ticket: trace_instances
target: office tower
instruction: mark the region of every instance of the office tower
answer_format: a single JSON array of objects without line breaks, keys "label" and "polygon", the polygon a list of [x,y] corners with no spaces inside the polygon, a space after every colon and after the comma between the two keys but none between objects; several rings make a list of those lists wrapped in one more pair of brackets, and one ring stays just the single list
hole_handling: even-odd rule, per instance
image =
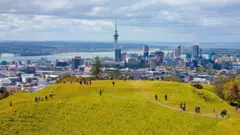
[{"label": "office tower", "polygon": [[81,57],[78,56],[72,59],[72,69],[74,70],[78,69],[79,66],[84,64],[83,58],[82,60]]},{"label": "office tower", "polygon": [[155,69],[157,65],[157,60],[153,58],[149,60],[149,64],[150,68],[151,68]]},{"label": "office tower", "polygon": [[199,58],[202,59],[203,57],[202,52],[202,48],[199,48]]},{"label": "office tower", "polygon": [[164,52],[158,50],[155,52],[155,56],[158,62],[158,64],[159,66],[162,62],[163,64],[164,56]]},{"label": "office tower", "polygon": [[199,46],[196,44],[195,43],[192,47],[192,59],[197,61],[199,58],[199,54],[200,50],[199,52]]},{"label": "office tower", "polygon": [[115,49],[115,61],[117,62],[121,62],[121,56],[122,58],[121,53],[121,49]]},{"label": "office tower", "polygon": [[181,53],[182,52],[181,48],[182,50],[181,46],[178,46],[175,50],[175,58],[181,58]]},{"label": "office tower", "polygon": [[143,54],[144,58],[148,58],[149,56],[149,47],[146,45],[144,45],[143,48]]}]

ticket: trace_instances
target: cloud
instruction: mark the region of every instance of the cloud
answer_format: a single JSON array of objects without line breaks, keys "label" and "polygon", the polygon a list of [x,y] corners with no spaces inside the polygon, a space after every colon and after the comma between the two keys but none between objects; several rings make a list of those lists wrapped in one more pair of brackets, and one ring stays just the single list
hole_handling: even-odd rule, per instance
[{"label": "cloud", "polygon": [[[162,38],[154,36],[155,40],[165,40],[164,35],[168,35],[174,40],[179,40],[179,37],[189,37],[182,40],[205,40],[208,35],[216,38],[219,37],[223,40],[227,40],[231,36],[231,32],[236,35],[240,33],[236,30],[240,26],[239,22],[240,18],[240,1],[238,0],[121,0],[123,1],[115,0],[23,0],[0,0],[0,30],[9,34],[19,32],[19,31],[29,33],[29,38],[31,38],[30,32],[49,32],[53,33],[62,32],[66,35],[65,38],[70,38],[72,32],[80,33],[83,31],[95,36],[95,32],[103,34],[97,36],[110,37],[103,40],[111,40],[113,29],[113,21],[118,20],[120,29],[134,32],[139,39],[150,40],[154,40],[142,34],[142,33],[146,32],[150,35],[160,35]],[[121,36],[125,40],[132,40],[126,38],[130,37]],[[159,31],[153,30],[163,28]],[[0,34],[0,38],[4,36]],[[55,39],[58,37],[52,37]]]}]

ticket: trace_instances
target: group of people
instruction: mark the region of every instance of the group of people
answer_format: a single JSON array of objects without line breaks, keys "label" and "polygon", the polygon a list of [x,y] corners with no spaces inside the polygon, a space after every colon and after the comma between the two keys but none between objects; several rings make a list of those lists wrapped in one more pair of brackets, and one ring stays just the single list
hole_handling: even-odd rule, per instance
[{"label": "group of people", "polygon": [[[42,97],[38,96],[40,97],[35,97],[35,102],[39,102],[44,100],[44,97]],[[53,91],[51,89],[50,92],[49,96],[52,98],[53,98]],[[45,98],[46,102],[48,100],[48,96],[46,94]]]},{"label": "group of people", "polygon": [[221,116],[224,117],[228,114],[227,113],[226,109],[225,109],[221,111]]},{"label": "group of people", "polygon": [[[168,98],[167,94],[165,94],[164,99],[167,100],[168,100]],[[155,100],[158,100],[158,96],[159,95],[155,94]]]},{"label": "group of people", "polygon": [[182,103],[181,101],[180,108],[181,109],[184,111],[186,111],[186,103]]},{"label": "group of people", "polygon": [[200,107],[196,106],[195,109],[195,113],[200,113]]},{"label": "group of people", "polygon": [[[43,97],[38,96],[40,97],[35,97],[35,102],[38,102],[43,101]],[[47,97],[47,96],[46,95],[46,97]]]},{"label": "group of people", "polygon": [[83,80],[85,81],[80,80],[79,83],[81,85],[91,85],[92,84],[91,80]]}]

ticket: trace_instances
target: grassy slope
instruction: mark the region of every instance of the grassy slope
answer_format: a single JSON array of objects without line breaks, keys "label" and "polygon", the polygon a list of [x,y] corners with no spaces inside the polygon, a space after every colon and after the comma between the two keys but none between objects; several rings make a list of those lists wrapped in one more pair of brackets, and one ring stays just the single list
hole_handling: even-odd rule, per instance
[{"label": "grassy slope", "polygon": [[[0,101],[0,128],[1,134],[88,134],[174,134],[187,134],[191,135],[222,134],[240,134],[239,121],[239,116],[235,114],[229,106],[212,93],[206,90],[198,91],[193,92],[193,88],[188,84],[183,84],[171,82],[143,81],[117,81],[115,87],[112,88],[111,81],[95,81],[92,86],[80,86],[76,83],[72,84],[59,84],[50,86],[36,93],[24,93],[22,92]],[[212,113],[213,107],[219,112],[222,108],[227,108],[230,115],[230,119],[218,119],[200,116],[171,110],[145,101],[152,100],[155,93],[159,94],[160,102],[178,109],[180,102],[186,102],[188,109],[192,111],[196,105],[201,106],[203,113]],[[52,99],[38,103],[34,103],[34,97],[47,95],[52,88],[56,96]],[[163,97],[166,92],[169,96],[169,101],[163,101]],[[98,89],[104,89],[103,96],[99,97]],[[7,105],[11,99],[14,104],[12,108]],[[121,98],[115,98],[113,97],[123,97]]]}]

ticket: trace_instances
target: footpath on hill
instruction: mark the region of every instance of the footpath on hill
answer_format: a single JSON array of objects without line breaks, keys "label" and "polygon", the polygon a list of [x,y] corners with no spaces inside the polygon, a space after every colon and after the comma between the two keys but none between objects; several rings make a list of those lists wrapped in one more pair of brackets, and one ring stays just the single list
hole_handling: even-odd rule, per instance
[{"label": "footpath on hill", "polygon": [[189,111],[185,110],[187,111],[184,111],[181,109],[176,108],[169,106],[166,105],[161,103],[162,102],[150,100],[140,100],[123,97],[117,96],[106,96],[108,97],[116,99],[120,99],[130,101],[137,101],[141,102],[152,103],[160,106],[166,108],[177,111],[186,112],[186,113],[198,115],[203,116],[215,118],[224,118],[222,117],[217,115],[217,113],[211,114],[198,113],[198,114],[194,112]]}]

